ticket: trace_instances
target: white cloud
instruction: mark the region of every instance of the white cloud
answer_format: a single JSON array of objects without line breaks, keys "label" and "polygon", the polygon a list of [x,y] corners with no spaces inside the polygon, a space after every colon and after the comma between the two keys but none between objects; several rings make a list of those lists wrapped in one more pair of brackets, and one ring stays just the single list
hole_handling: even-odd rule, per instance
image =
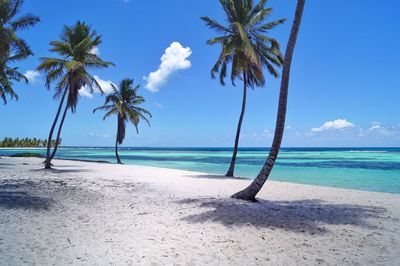
[{"label": "white cloud", "polygon": [[33,83],[36,82],[36,78],[40,76],[40,73],[37,71],[33,70],[30,70],[26,71],[24,75],[25,75],[25,76],[28,80],[28,81]]},{"label": "white cloud", "polygon": [[96,47],[93,47],[89,52],[89,53],[99,56],[100,55],[100,51],[98,47],[94,46]]},{"label": "white cloud", "polygon": [[381,124],[380,126],[380,122],[376,121],[372,122],[371,123],[371,128],[370,126],[369,130],[377,130],[382,129]]},{"label": "white cloud", "polygon": [[398,133],[398,129],[400,129],[396,126],[392,126],[386,127],[382,126],[380,122],[378,121],[373,121],[375,122],[371,122],[371,127],[370,125],[369,130],[372,134],[379,135],[385,135],[383,136],[395,135]]},{"label": "white cloud", "polygon": [[[267,129],[260,131],[255,131],[252,133],[244,133],[240,136],[243,140],[252,141],[263,141],[267,139],[272,139],[274,132]],[[230,138],[230,136],[227,137]]]},{"label": "white cloud", "polygon": [[374,125],[370,127],[369,130],[376,130],[381,129],[381,126],[379,125]]},{"label": "white cloud", "polygon": [[147,81],[146,87],[149,91],[154,92],[158,92],[160,87],[166,83],[170,75],[179,70],[187,69],[191,67],[191,63],[188,59],[192,52],[189,47],[184,48],[179,42],[173,42],[165,51],[161,58],[161,63],[157,71],[151,72],[148,76],[143,78]]},{"label": "white cloud", "polygon": [[110,138],[111,136],[110,134],[102,133],[104,134],[99,134],[91,132],[87,135],[90,137],[95,137],[106,138]]},{"label": "white cloud", "polygon": [[156,108],[161,109],[163,108],[163,105],[157,102],[155,102],[153,103]]},{"label": "white cloud", "polygon": [[[113,90],[111,83],[112,84],[115,86],[116,86],[113,82],[109,80],[107,81],[101,79],[97,76],[95,75],[94,77],[104,92],[104,93],[108,94],[114,91]],[[88,86],[84,86],[79,90],[79,94],[82,96],[90,98],[94,97],[93,96],[90,91],[90,89]],[[100,91],[94,87],[93,90],[94,93],[100,93]]]},{"label": "white cloud", "polygon": [[353,128],[354,126],[354,124],[350,122],[345,119],[337,119],[337,120],[325,122],[321,127],[317,128],[312,128],[311,131],[315,133],[317,132],[321,132],[330,130],[335,129],[340,129]]}]

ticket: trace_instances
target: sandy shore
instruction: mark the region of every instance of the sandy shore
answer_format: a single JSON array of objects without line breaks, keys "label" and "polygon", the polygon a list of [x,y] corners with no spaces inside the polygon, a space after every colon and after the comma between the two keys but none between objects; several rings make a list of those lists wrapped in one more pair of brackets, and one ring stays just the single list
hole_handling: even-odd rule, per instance
[{"label": "sandy shore", "polygon": [[400,195],[368,192],[275,182],[269,182],[260,195],[260,203],[250,203],[229,199],[230,195],[245,186],[250,181],[226,179],[195,172],[138,166],[131,166],[69,161],[54,161],[56,170],[48,171],[42,170],[41,159],[3,157],[0,161],[0,261],[2,265],[146,265],[150,264],[185,265],[345,265],[400,265]]}]

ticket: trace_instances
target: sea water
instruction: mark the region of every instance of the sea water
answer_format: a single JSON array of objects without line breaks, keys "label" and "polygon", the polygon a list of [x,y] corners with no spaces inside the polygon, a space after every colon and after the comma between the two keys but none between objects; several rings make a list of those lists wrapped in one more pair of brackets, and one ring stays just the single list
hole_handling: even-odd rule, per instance
[{"label": "sea water", "polygon": [[[270,178],[272,180],[345,188],[382,192],[400,193],[400,148],[282,148]],[[232,154],[232,149],[228,148],[131,148],[121,147],[119,153],[122,161],[126,164],[153,166],[187,170],[222,175],[227,171]],[[262,167],[268,154],[268,150],[264,148],[241,148],[238,153],[234,175],[251,179],[255,177]],[[99,160],[111,162],[115,162],[115,153],[113,147],[61,147],[57,152],[57,158],[70,159]],[[0,152],[4,156],[24,152],[33,152],[45,154],[45,149],[3,149]]]}]

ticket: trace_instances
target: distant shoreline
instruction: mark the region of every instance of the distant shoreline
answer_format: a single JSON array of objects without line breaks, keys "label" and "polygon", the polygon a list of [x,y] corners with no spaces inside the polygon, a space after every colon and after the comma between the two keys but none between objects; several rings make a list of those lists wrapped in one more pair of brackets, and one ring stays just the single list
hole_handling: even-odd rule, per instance
[{"label": "distant shoreline", "polygon": [[[232,147],[216,147],[198,146],[172,147],[174,146],[168,147],[146,146],[121,146],[120,149],[221,149],[232,150]],[[315,147],[299,146],[297,147],[281,147],[282,150],[289,149],[400,149],[400,146],[389,146],[369,147],[365,146],[355,147],[325,147],[321,146]],[[114,146],[59,146],[58,149],[75,148],[88,148],[86,149],[95,148],[114,149]],[[45,147],[0,147],[0,149],[48,149]],[[271,148],[267,147],[239,147],[239,150],[254,149],[265,150],[267,151]]]}]

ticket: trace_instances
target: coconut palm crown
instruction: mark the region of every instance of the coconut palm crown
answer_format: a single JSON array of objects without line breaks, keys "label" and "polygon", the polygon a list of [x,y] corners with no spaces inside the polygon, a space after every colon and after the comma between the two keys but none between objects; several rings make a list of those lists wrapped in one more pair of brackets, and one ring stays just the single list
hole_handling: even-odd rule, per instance
[{"label": "coconut palm crown", "polygon": [[221,44],[221,51],[218,59],[211,71],[212,78],[215,78],[217,73],[219,73],[219,80],[223,86],[228,69],[228,64],[231,64],[231,72],[230,77],[233,84],[237,78],[243,80],[245,75],[247,85],[253,88],[255,86],[262,86],[266,83],[263,73],[264,66],[273,77],[278,77],[278,73],[275,67],[281,67],[283,60],[278,41],[265,35],[267,33],[278,25],[283,23],[286,19],[281,19],[271,22],[265,22],[265,19],[272,13],[272,8],[265,8],[266,0],[260,0],[258,4],[254,5],[252,0],[219,0],[227,16],[229,25],[223,26],[216,21],[207,17],[201,17],[208,27],[214,30],[221,35],[207,41],[208,45]]},{"label": "coconut palm crown", "polygon": [[10,65],[24,59],[34,54],[26,41],[19,37],[16,33],[18,31],[27,29],[33,26],[40,21],[39,17],[29,14],[25,14],[19,17],[16,17],[19,13],[23,4],[24,0],[0,0],[0,97],[5,105],[7,102],[6,96],[9,95],[11,99],[19,99],[13,88],[13,81],[23,81],[28,82],[27,78],[17,70],[19,69]]},{"label": "coconut palm crown", "polygon": [[96,69],[105,68],[114,64],[110,62],[104,61],[97,55],[93,52],[96,47],[101,44],[101,35],[97,35],[97,32],[88,25],[83,22],[78,21],[73,27],[65,26],[60,36],[60,40],[50,42],[51,47],[50,51],[59,54],[60,58],[51,58],[47,57],[41,58],[41,62],[37,70],[45,73],[45,85],[49,90],[52,82],[57,82],[55,95],[53,96],[56,98],[61,95],[66,89],[68,92],[68,98],[67,103],[72,112],[75,112],[78,101],[79,91],[82,87],[88,86],[91,93],[95,87],[103,94],[102,88],[97,81],[88,71],[88,69]]}]

